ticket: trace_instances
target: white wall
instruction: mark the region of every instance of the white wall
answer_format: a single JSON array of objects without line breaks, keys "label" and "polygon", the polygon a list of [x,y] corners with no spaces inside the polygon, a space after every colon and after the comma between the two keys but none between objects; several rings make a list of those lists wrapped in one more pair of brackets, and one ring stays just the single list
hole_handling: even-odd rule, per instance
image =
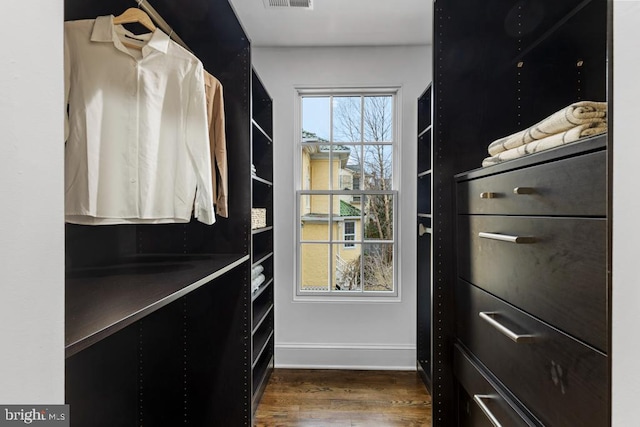
[{"label": "white wall", "polygon": [[48,0],[5,0],[0,3],[0,15],[4,18],[0,30],[0,38],[4,41],[0,61],[0,241],[0,404],[23,403],[59,404],[64,402],[64,249],[63,186],[63,41],[62,36],[63,2]]},{"label": "white wall", "polygon": [[612,374],[613,426],[627,426],[638,425],[638,399],[640,395],[640,363],[637,358],[640,353],[640,341],[638,331],[640,324],[640,270],[638,266],[640,234],[640,196],[638,168],[640,161],[640,137],[637,125],[640,114],[640,49],[640,1],[614,1],[614,114],[613,151],[614,155],[613,182],[613,273],[612,348],[613,370]]},{"label": "white wall", "polygon": [[[275,254],[276,312],[275,325],[276,367],[332,367],[406,369],[415,369],[416,315],[416,218],[417,98],[431,80],[431,49],[428,45],[407,47],[326,48],[252,48],[254,66],[274,100],[274,150]],[[399,241],[401,245],[400,281],[401,301],[378,303],[328,302],[302,302],[293,300],[294,286],[295,242],[294,238],[295,196],[293,184],[295,147],[294,128],[296,87],[346,87],[382,86],[401,86],[401,133],[402,155],[400,173],[400,204]]]}]

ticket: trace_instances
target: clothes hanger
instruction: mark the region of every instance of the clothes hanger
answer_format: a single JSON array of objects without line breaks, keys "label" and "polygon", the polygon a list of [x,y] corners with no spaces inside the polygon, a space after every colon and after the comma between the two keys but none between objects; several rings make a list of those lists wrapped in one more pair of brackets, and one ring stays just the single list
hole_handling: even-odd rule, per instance
[{"label": "clothes hanger", "polygon": [[[113,25],[119,25],[133,23],[139,23],[152,32],[156,30],[156,27],[151,19],[147,13],[142,10],[138,8],[129,8],[118,16],[113,18]],[[135,44],[122,41],[123,45],[130,48],[141,49],[141,46]]]},{"label": "clothes hanger", "polygon": [[155,31],[156,27],[147,13],[140,9],[136,8],[129,8],[121,14],[113,19],[113,24],[116,25],[132,23],[139,23],[151,31]]}]

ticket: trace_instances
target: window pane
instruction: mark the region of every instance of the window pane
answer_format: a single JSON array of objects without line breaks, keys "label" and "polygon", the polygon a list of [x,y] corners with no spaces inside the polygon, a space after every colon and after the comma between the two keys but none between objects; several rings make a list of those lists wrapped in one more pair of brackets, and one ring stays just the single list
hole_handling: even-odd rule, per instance
[{"label": "window pane", "polygon": [[332,289],[335,291],[361,291],[361,249],[362,245],[356,243],[353,247],[346,249],[342,244],[333,244],[333,255],[334,259],[333,266],[333,284]]},{"label": "window pane", "polygon": [[329,196],[325,195],[300,195],[300,235],[302,241],[329,241]]},{"label": "window pane", "polygon": [[333,233],[333,240],[344,240],[345,230],[345,224],[350,223],[353,228],[352,238],[347,240],[361,241],[361,212],[359,208],[359,204],[351,204],[352,195],[341,195],[339,196],[333,196],[333,222],[334,226]]},{"label": "window pane", "polygon": [[329,141],[330,135],[330,97],[302,97],[302,142],[325,142]]},{"label": "window pane", "polygon": [[333,142],[362,142],[361,123],[362,118],[361,114],[361,97],[333,97]]},{"label": "window pane", "polygon": [[392,190],[393,147],[389,145],[366,145],[364,148],[364,188],[368,190]]},{"label": "window pane", "polygon": [[329,245],[325,244],[301,244],[300,249],[300,287],[301,291],[328,291],[330,282],[329,279]]},{"label": "window pane", "polygon": [[[329,190],[330,182],[332,173],[336,177],[339,175],[339,163],[335,160],[333,172],[331,171],[330,160],[330,145],[308,144],[302,146],[301,153],[301,189],[306,190]],[[337,184],[337,177],[335,183]]]},{"label": "window pane", "polygon": [[393,240],[393,195],[372,195],[365,197],[365,240]]},{"label": "window pane", "polygon": [[311,155],[314,150],[314,146],[302,146],[301,151],[301,189],[304,190],[311,190]]},{"label": "window pane", "polygon": [[394,253],[392,244],[371,244],[364,245],[363,268],[363,282],[364,291],[393,291],[393,259]]},{"label": "window pane", "polygon": [[364,98],[364,142],[391,142],[393,139],[393,105],[391,96],[369,96]]},{"label": "window pane", "polygon": [[346,190],[361,189],[358,187],[354,187],[354,180],[358,185],[361,172],[360,167],[363,149],[362,145],[351,145],[337,144],[333,146],[334,190]]}]

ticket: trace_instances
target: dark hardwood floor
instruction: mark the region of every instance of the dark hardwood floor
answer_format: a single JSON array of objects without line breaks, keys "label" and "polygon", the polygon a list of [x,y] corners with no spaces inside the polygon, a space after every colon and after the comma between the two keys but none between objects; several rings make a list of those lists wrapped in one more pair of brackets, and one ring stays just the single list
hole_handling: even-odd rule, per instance
[{"label": "dark hardwood floor", "polygon": [[270,379],[256,413],[255,427],[336,427],[406,427],[431,426],[431,398],[416,372],[396,371],[297,370],[289,369],[276,369]]}]

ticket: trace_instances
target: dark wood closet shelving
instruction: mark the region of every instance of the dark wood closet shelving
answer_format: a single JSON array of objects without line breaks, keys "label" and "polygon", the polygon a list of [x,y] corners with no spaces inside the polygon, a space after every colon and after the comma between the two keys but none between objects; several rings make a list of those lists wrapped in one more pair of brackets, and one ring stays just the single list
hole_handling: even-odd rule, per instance
[{"label": "dark wood closet shelving", "polygon": [[432,101],[432,88],[430,84],[418,99],[418,112],[417,183],[417,273],[417,369],[427,388],[431,393],[433,376],[431,359],[432,325],[431,272],[432,259],[431,254],[431,240],[432,170],[432,125],[431,121]]},{"label": "dark wood closet shelving", "polygon": [[[228,0],[185,0],[178,3],[170,0],[148,0],[150,4],[201,61],[205,69],[223,83],[228,173],[228,218],[217,216],[215,224],[207,226],[194,220],[187,224],[91,226],[66,225],[66,401],[75,409],[71,426],[190,425],[248,426],[253,424],[253,413],[273,365],[273,196],[271,100],[252,69],[250,42]],[[65,20],[91,19],[105,15],[117,15],[137,4],[136,0],[65,0]],[[267,228],[251,231],[251,210],[253,206],[268,208]],[[264,262],[265,281],[255,294],[251,289],[251,268],[257,262]],[[254,312],[252,302],[271,308],[269,312]],[[256,164],[258,177],[251,177],[251,163]],[[254,361],[254,352],[260,350],[260,358]]]},{"label": "dark wood closet shelving", "polygon": [[[511,2],[492,0],[476,4],[461,0],[434,1],[432,109],[418,103],[419,146],[424,138],[432,138],[431,158],[419,156],[418,173],[431,169],[432,205],[419,204],[419,215],[432,242],[432,281],[428,296],[418,288],[418,301],[430,298],[432,313],[418,311],[418,360],[425,360],[432,374],[433,426],[470,426],[490,424],[489,411],[501,425],[609,425],[611,404],[610,387],[610,315],[607,235],[612,231],[606,212],[610,204],[608,159],[612,133],[585,139],[482,169],[490,142],[525,129],[576,101],[608,101],[611,114],[612,51],[607,50],[613,1],[601,0],[550,0]],[[518,345],[500,334],[492,319],[527,333],[545,339]],[[420,329],[432,322],[428,356],[423,358]],[[505,236],[536,236],[534,244],[500,243]],[[418,277],[420,281],[421,249],[428,250],[418,239]],[[579,281],[567,276],[571,271],[587,272]],[[536,193],[517,192],[518,186]]]},{"label": "dark wood closet shelving", "polygon": [[272,285],[273,281],[273,279],[269,279],[266,283],[261,284],[260,286],[255,292],[252,296],[252,301],[255,301],[268,287]]},{"label": "dark wood closet shelving", "polygon": [[271,305],[266,306],[259,311],[254,312],[254,320],[253,333],[255,333],[261,326],[267,318],[267,316],[271,313],[272,313],[273,308],[273,304],[269,304]]},{"label": "dark wood closet shelving", "polygon": [[253,176],[253,180],[260,183],[265,184],[269,186],[272,186],[273,184],[272,182],[257,176]]},{"label": "dark wood closet shelving", "polygon": [[271,226],[266,226],[268,227],[264,227],[252,230],[252,234],[258,234],[273,230],[273,227]]},{"label": "dark wood closet shelving", "polygon": [[67,271],[66,288],[66,332],[65,336],[66,356],[68,357],[131,324],[154,311],[159,309],[249,260],[249,255],[167,254],[137,255],[116,265]]},{"label": "dark wood closet shelving", "polygon": [[272,142],[272,140],[271,138],[254,119],[252,119],[252,123],[259,132],[270,142]]},{"label": "dark wood closet shelving", "polygon": [[252,244],[251,248],[252,266],[263,265],[265,280],[253,294],[251,298],[252,324],[251,332],[252,358],[251,368],[252,386],[252,410],[254,414],[274,366],[274,319],[275,315],[274,296],[274,231],[273,140],[273,102],[256,70],[252,70],[251,86],[252,100],[252,135],[251,158],[257,174],[252,178],[252,207],[266,209],[266,227],[251,230]]}]

